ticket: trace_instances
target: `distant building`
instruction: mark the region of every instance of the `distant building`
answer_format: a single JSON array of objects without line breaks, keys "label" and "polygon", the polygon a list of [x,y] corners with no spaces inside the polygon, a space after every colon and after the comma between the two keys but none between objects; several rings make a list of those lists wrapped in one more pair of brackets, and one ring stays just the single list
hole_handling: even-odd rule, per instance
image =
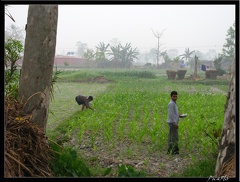
[{"label": "distant building", "polygon": [[[73,66],[78,67],[94,67],[95,65],[95,61],[86,60],[86,59],[73,56],[61,55],[56,55],[54,61],[54,67],[57,66],[64,66],[75,67]],[[17,62],[17,63],[20,67],[22,64],[22,60],[24,59],[19,59]]]},{"label": "distant building", "polygon": [[87,60],[84,58],[77,57],[73,56],[67,56],[57,55],[56,57],[55,55],[54,65],[57,66],[66,66],[73,67],[71,66],[80,67],[94,67],[96,66],[96,62],[95,61]]},{"label": "distant building", "polygon": [[67,52],[66,55],[71,56],[76,56],[76,53],[74,52]]}]

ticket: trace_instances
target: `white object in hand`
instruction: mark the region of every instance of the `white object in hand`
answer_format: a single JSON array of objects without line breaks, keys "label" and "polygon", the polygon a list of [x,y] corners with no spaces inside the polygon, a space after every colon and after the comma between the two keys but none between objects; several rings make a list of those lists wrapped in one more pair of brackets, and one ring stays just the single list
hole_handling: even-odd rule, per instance
[{"label": "white object in hand", "polygon": [[182,118],[187,116],[187,114],[182,114],[178,117]]}]

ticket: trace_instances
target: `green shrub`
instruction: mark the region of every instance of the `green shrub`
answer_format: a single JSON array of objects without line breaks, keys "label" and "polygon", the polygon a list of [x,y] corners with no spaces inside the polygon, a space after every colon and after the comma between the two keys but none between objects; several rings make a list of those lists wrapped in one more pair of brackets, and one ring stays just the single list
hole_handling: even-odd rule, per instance
[{"label": "green shrub", "polygon": [[119,172],[118,173],[118,177],[145,177],[146,175],[147,174],[143,171],[139,172],[134,170],[134,168],[130,165],[126,165],[126,166],[122,164],[122,165],[118,167]]},{"label": "green shrub", "polygon": [[5,61],[4,59],[5,73],[4,75],[5,79],[5,93],[6,95],[10,94],[12,97],[16,99],[18,93],[19,85],[19,80],[20,74],[18,69],[17,68],[17,60],[20,59],[21,56],[20,56],[23,51],[23,47],[22,42],[14,39],[8,39],[5,45]]},{"label": "green shrub", "polygon": [[226,71],[222,69],[218,69],[218,76],[223,76],[223,74],[226,74]]},{"label": "green shrub", "polygon": [[[93,176],[92,172],[90,170],[79,156],[76,150],[70,147],[64,147],[64,148],[56,144],[52,143],[51,148],[53,152],[52,156],[52,160],[50,162],[50,167],[52,171],[54,176],[59,177],[89,177]],[[104,169],[103,174],[97,174],[97,176],[105,176],[109,174],[111,172],[112,168],[106,168],[108,169]]]},{"label": "green shrub", "polygon": [[65,61],[64,64],[64,66],[69,66],[69,63]]},{"label": "green shrub", "polygon": [[198,160],[196,160],[191,166],[187,166],[180,175],[176,174],[172,174],[171,178],[172,177],[205,177],[214,176],[216,164],[216,157],[207,157],[209,158]]},{"label": "green shrub", "polygon": [[104,72],[105,75],[110,76],[126,77],[130,77],[143,78],[156,78],[156,76],[153,72],[149,71],[144,71],[128,70],[130,71],[126,71],[112,72]]},{"label": "green shrub", "polygon": [[51,147],[53,150],[53,157],[50,165],[53,172],[55,176],[62,177],[87,177],[91,176],[90,170],[78,156],[76,150],[73,149],[68,147],[64,148],[62,148],[56,145],[57,144],[52,144]]}]

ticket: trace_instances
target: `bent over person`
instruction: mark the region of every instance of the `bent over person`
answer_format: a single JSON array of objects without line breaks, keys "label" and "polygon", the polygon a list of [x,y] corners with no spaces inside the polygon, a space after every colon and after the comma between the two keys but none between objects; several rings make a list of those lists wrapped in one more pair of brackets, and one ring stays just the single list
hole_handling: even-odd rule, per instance
[{"label": "bent over person", "polygon": [[91,106],[90,108],[89,102],[93,100],[93,97],[92,96],[88,96],[88,97],[81,95],[77,95],[75,99],[78,104],[78,105],[82,105],[82,110],[83,112],[85,105],[87,109],[88,108],[92,110],[94,110]]},{"label": "bent over person", "polygon": [[180,119],[179,116],[180,115],[178,112],[178,107],[176,103],[178,94],[176,91],[172,91],[170,95],[171,97],[171,99],[168,105],[168,117],[167,121],[169,126],[168,145],[168,149],[167,154],[171,154],[176,155],[174,154],[179,154],[178,141],[178,123]]}]

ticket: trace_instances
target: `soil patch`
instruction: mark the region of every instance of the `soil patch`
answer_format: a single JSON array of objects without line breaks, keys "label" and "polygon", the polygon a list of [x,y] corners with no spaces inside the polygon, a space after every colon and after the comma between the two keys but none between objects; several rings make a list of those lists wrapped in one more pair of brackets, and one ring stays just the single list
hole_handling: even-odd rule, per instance
[{"label": "soil patch", "polygon": [[82,80],[79,82],[86,83],[90,83],[88,82],[93,83],[94,82],[103,84],[104,83],[114,82],[111,80],[109,80],[104,77],[105,76],[97,76],[97,77],[85,79],[86,80]]},{"label": "soil patch", "polygon": [[[122,164],[127,165],[131,165],[137,171],[144,171],[147,175],[147,177],[170,177],[173,173],[176,175],[180,175],[183,171],[185,167],[192,164],[192,159],[189,151],[182,149],[180,155],[167,155],[167,150],[163,149],[158,150],[154,151],[149,150],[150,141],[142,142],[142,144],[136,144],[126,138],[125,138],[120,141],[115,138],[109,144],[100,136],[95,139],[94,144],[91,140],[91,130],[87,131],[83,136],[81,142],[78,142],[77,136],[78,132],[76,129],[71,136],[71,140],[63,143],[62,142],[63,146],[69,146],[77,148],[80,155],[88,162],[87,166],[94,166],[99,165],[103,168],[112,168],[112,171],[118,171],[118,167]],[[117,177],[117,173],[113,173],[105,177]],[[167,143],[166,146],[167,149]]]}]

